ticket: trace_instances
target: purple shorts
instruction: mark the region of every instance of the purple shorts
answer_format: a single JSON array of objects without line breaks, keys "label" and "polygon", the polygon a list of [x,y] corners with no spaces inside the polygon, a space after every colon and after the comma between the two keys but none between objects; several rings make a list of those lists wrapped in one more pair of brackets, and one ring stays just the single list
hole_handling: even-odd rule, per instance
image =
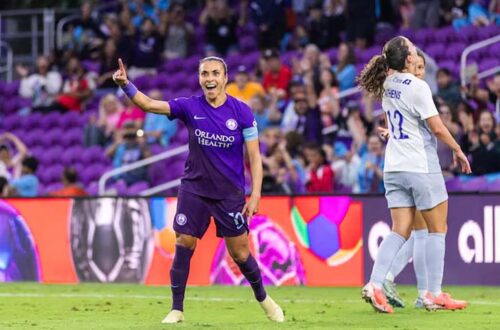
[{"label": "purple shorts", "polygon": [[177,209],[173,225],[174,232],[190,235],[201,239],[207,230],[210,223],[210,217],[213,216],[215,221],[217,237],[233,237],[241,235],[249,231],[246,219],[241,212],[244,206],[245,202],[244,198],[232,200],[227,199],[221,200],[212,199],[191,193],[180,189],[178,194]]}]

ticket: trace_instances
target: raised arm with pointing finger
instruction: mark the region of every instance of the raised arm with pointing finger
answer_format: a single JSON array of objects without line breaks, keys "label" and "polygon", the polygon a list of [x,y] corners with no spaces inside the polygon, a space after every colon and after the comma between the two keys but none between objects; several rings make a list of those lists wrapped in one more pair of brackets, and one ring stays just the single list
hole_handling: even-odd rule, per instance
[{"label": "raised arm with pointing finger", "polygon": [[113,74],[113,80],[133,102],[135,104],[143,111],[148,112],[167,115],[168,117],[170,114],[170,107],[168,103],[169,102],[157,100],[152,99],[143,93],[138,90],[134,84],[127,79],[126,69],[120,57],[118,60],[119,69]]}]

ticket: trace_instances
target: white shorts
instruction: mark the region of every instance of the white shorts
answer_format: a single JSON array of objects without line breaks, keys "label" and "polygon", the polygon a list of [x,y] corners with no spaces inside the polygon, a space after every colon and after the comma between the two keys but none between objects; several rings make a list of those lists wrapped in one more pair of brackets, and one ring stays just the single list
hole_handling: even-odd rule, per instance
[{"label": "white shorts", "polygon": [[403,172],[384,172],[384,178],[385,194],[389,208],[410,207],[416,207],[417,210],[428,210],[447,200],[448,196],[444,180],[442,173],[425,173]]}]

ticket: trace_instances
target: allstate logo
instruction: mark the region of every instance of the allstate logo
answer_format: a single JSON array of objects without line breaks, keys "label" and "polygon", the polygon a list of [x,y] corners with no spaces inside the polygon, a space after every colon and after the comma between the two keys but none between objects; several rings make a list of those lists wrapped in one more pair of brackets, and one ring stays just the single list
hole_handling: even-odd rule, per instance
[{"label": "allstate logo", "polygon": [[187,221],[187,217],[184,214],[180,213],[178,214],[177,215],[175,220],[177,224],[181,226],[185,225]]},{"label": "allstate logo", "polygon": [[228,119],[226,122],[226,127],[231,130],[236,130],[237,126],[238,126],[236,120],[232,119]]}]

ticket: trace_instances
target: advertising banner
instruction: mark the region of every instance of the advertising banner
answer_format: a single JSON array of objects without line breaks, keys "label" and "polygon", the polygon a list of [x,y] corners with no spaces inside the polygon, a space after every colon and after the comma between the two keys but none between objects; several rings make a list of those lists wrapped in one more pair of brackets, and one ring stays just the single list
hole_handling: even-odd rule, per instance
[{"label": "advertising banner", "polygon": [[[500,195],[480,195],[472,194],[470,195],[453,195],[449,196],[448,229],[446,240],[445,270],[443,284],[466,285],[500,285]],[[369,278],[373,263],[375,257],[382,238],[390,232],[390,214],[384,197],[364,197],[355,199],[362,202],[364,218],[363,224],[365,281]],[[415,284],[415,279],[413,267],[410,263],[396,280],[399,284]]]},{"label": "advertising banner", "polygon": [[[114,198],[56,199],[16,199],[0,200],[0,281],[16,281],[27,280],[48,283],[105,282],[131,282],[156,285],[169,284],[169,271],[175,251],[175,235],[172,228],[176,210],[176,198]],[[261,269],[265,285],[351,286],[361,285],[363,281],[362,205],[348,197],[266,197],[261,200],[259,215],[255,216],[250,224],[250,247]],[[244,282],[244,278],[226,251],[224,241],[216,237],[215,227],[212,223],[204,237],[198,244],[192,260],[188,284],[195,285],[221,284],[226,285],[239,285]]]}]

